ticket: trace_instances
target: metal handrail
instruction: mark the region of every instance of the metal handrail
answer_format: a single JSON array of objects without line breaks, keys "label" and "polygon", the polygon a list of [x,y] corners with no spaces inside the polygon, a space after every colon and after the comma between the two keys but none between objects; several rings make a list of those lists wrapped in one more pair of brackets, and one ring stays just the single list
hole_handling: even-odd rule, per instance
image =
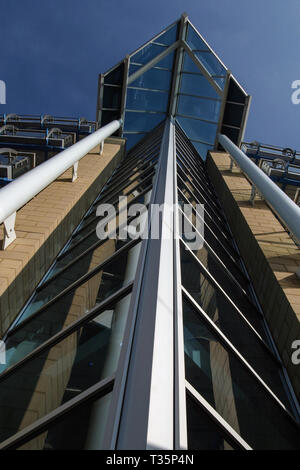
[{"label": "metal handrail", "polygon": [[5,249],[16,237],[14,226],[17,211],[68,169],[73,166],[73,175],[72,182],[77,178],[77,169],[79,160],[83,157],[97,145],[102,144],[104,140],[120,128],[123,120],[119,120],[115,120],[99,129],[36,167],[30,171],[19,177],[6,186],[0,189],[0,224],[4,222],[5,234],[3,248]]},{"label": "metal handrail", "polygon": [[262,195],[275,213],[295,238],[300,245],[300,207],[295,204],[268,176],[240,149],[226,136],[222,134],[218,134],[218,141],[222,146],[230,155],[235,162],[246,175],[257,189]]}]

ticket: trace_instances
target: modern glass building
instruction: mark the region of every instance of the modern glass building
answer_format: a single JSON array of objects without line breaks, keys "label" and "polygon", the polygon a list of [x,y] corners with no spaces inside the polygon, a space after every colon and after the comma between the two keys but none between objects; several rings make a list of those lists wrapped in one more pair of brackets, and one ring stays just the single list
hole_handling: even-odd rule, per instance
[{"label": "modern glass building", "polygon": [[[123,123],[117,134],[127,140],[126,155],[102,188],[91,206],[5,335],[7,364],[0,365],[0,448],[45,450],[74,449],[197,449],[201,450],[300,449],[299,406],[295,392],[271,334],[265,315],[231,229],[227,216],[206,168],[206,153],[220,148],[217,137],[221,132],[238,146],[242,143],[250,100],[249,96],[184,14],[181,18],[99,78],[97,120],[99,127],[121,117]],[[97,228],[104,217],[97,212],[98,205],[110,203],[116,208],[116,214],[104,219],[108,229],[116,223],[117,238],[98,239]],[[152,208],[155,203],[160,209],[157,237],[148,237],[155,221],[142,208]],[[135,237],[129,235],[124,229],[127,221],[137,228]],[[121,195],[127,197],[128,220],[124,218],[125,207],[119,204]],[[198,246],[193,245],[187,236],[190,231],[197,235]],[[129,211],[136,204],[143,205],[140,212]],[[189,218],[184,211],[187,204],[193,208]],[[171,218],[167,207],[175,208]]]}]

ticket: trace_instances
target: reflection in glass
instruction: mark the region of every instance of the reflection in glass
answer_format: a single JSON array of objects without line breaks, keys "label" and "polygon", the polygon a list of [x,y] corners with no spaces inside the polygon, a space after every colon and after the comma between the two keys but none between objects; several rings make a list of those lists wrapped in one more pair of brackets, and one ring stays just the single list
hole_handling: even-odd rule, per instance
[{"label": "reflection in glass", "polygon": [[199,118],[206,119],[212,121],[217,121],[220,110],[221,105],[221,101],[217,100],[205,99],[189,96],[183,95],[179,95],[178,106],[178,113],[181,114]]},{"label": "reflection in glass", "polygon": [[187,394],[186,400],[187,408],[187,425],[188,449],[193,450],[235,450],[227,441],[221,429],[209,417],[194,400]]},{"label": "reflection in glass", "polygon": [[190,139],[202,140],[202,141],[213,144],[216,136],[217,124],[205,122],[195,119],[178,116],[177,120]]},{"label": "reflection in glass", "polygon": [[104,396],[95,400],[87,402],[73,409],[61,418],[53,422],[47,430],[42,433],[21,446],[16,450],[103,450],[103,439],[105,432],[112,392]]},{"label": "reflection in glass", "polygon": [[159,91],[146,90],[133,88],[128,88],[127,93],[127,101],[126,108],[134,110],[142,109],[148,111],[160,111],[165,112],[167,108],[169,96],[167,92]]},{"label": "reflection in glass", "polygon": [[6,406],[0,416],[0,437],[1,441],[44,416],[105,378],[113,375],[117,367],[125,329],[130,300],[130,295],[128,295],[81,326],[75,331],[48,349],[28,361],[1,381],[0,394],[0,402]]},{"label": "reflection in glass", "polygon": [[249,445],[255,449],[262,450],[300,449],[299,428],[286,414],[282,409],[271,397],[257,380],[236,358],[233,354],[222,345],[217,337],[209,330],[204,322],[186,300],[183,304],[186,378],[191,384],[216,410]]},{"label": "reflection in glass", "polygon": [[[58,303],[61,305],[60,318],[68,323],[72,320],[76,319],[98,304],[106,298],[134,279],[140,247],[140,242],[128,250],[122,252],[112,260],[107,262],[101,269],[88,280],[74,289],[63,297]],[[31,301],[18,321],[19,324],[38,310],[69,286],[76,280],[80,279],[82,273],[91,271],[98,266],[102,264],[103,260],[107,259],[124,245],[124,241],[108,239],[105,245],[101,245],[64,271],[38,291],[36,293]]]}]

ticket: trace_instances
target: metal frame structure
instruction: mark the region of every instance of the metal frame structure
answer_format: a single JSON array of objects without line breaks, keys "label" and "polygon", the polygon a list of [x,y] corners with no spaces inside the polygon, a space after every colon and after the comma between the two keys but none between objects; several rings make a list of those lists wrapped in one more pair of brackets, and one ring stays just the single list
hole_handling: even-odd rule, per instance
[{"label": "metal frame structure", "polygon": [[[218,148],[217,133],[221,132],[229,136],[233,141],[239,145],[243,137],[250,104],[250,97],[241,86],[190,21],[186,14],[183,14],[179,20],[172,24],[135,51],[125,57],[125,59],[105,73],[99,76],[97,108],[97,121],[102,125],[120,114],[123,120],[121,136],[135,139],[128,142],[130,146],[149,131],[149,127],[141,130],[138,117],[135,122],[131,117],[136,113],[143,113],[157,123],[167,117],[179,117],[190,120],[197,125],[197,121],[211,124],[216,126],[213,140],[209,141],[188,134],[189,139],[199,146],[203,146],[202,158],[206,159],[206,149]],[[182,77],[190,74],[204,78],[221,101],[221,110],[217,121],[198,117],[194,114],[190,116],[179,111],[179,99],[188,98],[211,100],[210,96],[187,94],[182,89]],[[142,93],[164,94],[168,97],[165,108],[155,109],[145,109],[137,104],[132,107],[128,94],[128,90],[140,93],[142,99]],[[171,74],[172,78],[167,88],[161,87],[157,89],[153,86],[147,87],[143,82],[144,77],[149,73],[159,72],[159,70]],[[214,75],[200,55],[205,52],[222,68],[224,75]],[[147,54],[151,47],[157,47],[158,51],[147,61],[137,62],[136,55]],[[190,34],[196,35],[206,50],[198,50],[191,47]],[[194,65],[196,73],[188,71],[184,64],[187,56]],[[172,66],[163,66],[159,64],[170,56],[175,53]],[[177,28],[176,39],[172,41],[161,39]],[[224,88],[219,84],[218,79],[226,80]],[[237,101],[232,96],[237,95],[241,98]],[[132,129],[126,125],[129,118]],[[111,96],[113,89],[115,93],[113,102]],[[138,68],[135,71],[131,72],[132,67]],[[120,99],[115,99],[117,95]]]},{"label": "metal frame structure", "polygon": [[[273,360],[273,367],[282,370],[282,364],[267,337],[262,338],[249,319],[246,304],[238,305],[231,292],[216,279],[210,264],[206,265],[185,244],[180,231],[180,206],[184,195],[178,188],[180,161],[185,161],[185,172],[191,184],[196,177],[206,189],[206,196],[219,216],[225,231],[230,230],[213,189],[210,185],[205,169],[185,135],[173,119],[169,119],[150,134],[142,143],[138,144],[114,172],[61,253],[7,334],[7,341],[33,328],[36,319],[45,317],[55,303],[106,269],[113,260],[118,260],[122,253],[132,253],[135,269],[130,281],[75,321],[60,330],[6,370],[0,374],[0,400],[4,384],[19,374],[25,366],[87,324],[112,305],[123,305],[124,298],[131,294],[120,354],[115,372],[92,386],[2,442],[0,449],[26,448],[27,443],[43,442],[49,430],[62,420],[67,420],[83,406],[92,407],[96,422],[100,423],[96,410],[93,403],[98,396],[109,397],[105,425],[102,421],[99,439],[95,433],[87,448],[124,449],[188,449],[191,440],[190,410],[187,400],[192,400],[197,410],[205,415],[218,436],[219,446],[223,441],[233,448],[249,450],[258,446],[251,431],[240,431],[227,420],[221,408],[212,405],[201,391],[201,381],[196,386],[189,379],[186,361],[186,322],[183,302],[188,303],[199,319],[249,378],[292,433],[299,432],[299,407],[292,393],[287,392],[285,404],[247,359],[247,349],[237,349],[236,337],[229,338],[211,316],[186,287],[185,275],[182,271],[182,248],[213,284],[218,296],[223,296],[252,336],[263,346],[261,361],[268,357]],[[157,160],[153,184],[147,183],[132,200],[146,197],[149,204],[170,204],[178,208],[170,219],[163,205],[158,239],[145,238],[129,241],[95,268],[85,273],[82,261],[105,242],[86,244],[93,231],[76,242],[76,247],[85,240],[84,248],[59,270],[55,272],[55,265],[72,253],[72,241],[95,219],[93,215],[97,204],[111,200],[116,202],[121,189],[120,180],[126,179],[140,170],[140,184],[146,180],[143,176],[153,164],[153,157]],[[223,251],[217,253],[205,241],[205,246],[214,261],[224,273],[235,285],[235,289],[250,299],[258,321],[262,321],[262,329],[267,328],[262,313],[251,293],[251,284],[246,272],[244,276],[247,293],[236,279],[234,273],[224,265]],[[56,289],[56,295],[30,316],[25,313],[38,294],[49,288]],[[61,290],[59,279],[80,260],[82,275],[73,283]],[[196,190],[200,203],[204,199],[194,185],[187,189],[192,193]],[[228,242],[239,259],[239,254],[231,238]],[[150,231],[155,219],[149,216],[147,225]],[[270,437],[266,435],[266,446],[270,447]],[[133,184],[131,188],[133,195],[138,185]],[[295,445],[295,438],[291,436],[291,446]],[[151,189],[151,200],[147,195]],[[242,263],[239,269],[244,273]],[[261,404],[258,395],[256,401]]]}]

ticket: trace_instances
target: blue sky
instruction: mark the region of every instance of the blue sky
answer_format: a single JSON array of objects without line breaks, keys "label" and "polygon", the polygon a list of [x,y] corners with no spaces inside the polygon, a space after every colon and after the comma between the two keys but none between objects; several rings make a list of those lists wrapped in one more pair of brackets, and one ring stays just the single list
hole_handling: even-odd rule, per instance
[{"label": "blue sky", "polygon": [[300,149],[299,135],[300,119],[300,105],[293,105],[291,99],[291,83],[295,80],[300,80],[300,4],[299,0],[209,0],[205,2],[200,0],[17,0],[11,2],[0,0],[1,23],[0,80],[5,80],[7,87],[7,105],[0,105],[0,113],[9,112],[32,114],[52,114],[95,119],[96,97],[98,74],[105,71],[180,16],[185,10],[190,19],[252,97],[252,103],[246,133],[247,139]]}]

